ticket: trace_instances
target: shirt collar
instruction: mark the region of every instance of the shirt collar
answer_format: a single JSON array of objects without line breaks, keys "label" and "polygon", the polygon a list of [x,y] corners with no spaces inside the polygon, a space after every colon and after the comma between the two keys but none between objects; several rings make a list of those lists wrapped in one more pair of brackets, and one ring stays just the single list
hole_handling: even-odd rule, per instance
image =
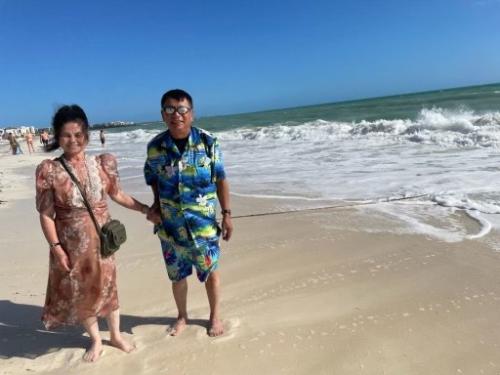
[{"label": "shirt collar", "polygon": [[[180,158],[182,156],[181,155],[170,134],[169,130],[168,129],[161,145],[166,151],[166,152],[174,155]],[[192,149],[194,145],[195,145],[197,141],[196,137],[197,133],[195,130],[195,127],[191,127],[191,128],[187,144],[186,145],[186,149],[184,150]]]}]

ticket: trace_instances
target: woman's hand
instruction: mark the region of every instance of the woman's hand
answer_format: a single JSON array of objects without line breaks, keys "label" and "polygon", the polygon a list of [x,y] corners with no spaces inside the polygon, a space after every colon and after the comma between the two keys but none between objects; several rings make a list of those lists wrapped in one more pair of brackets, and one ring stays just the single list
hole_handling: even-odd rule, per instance
[{"label": "woman's hand", "polygon": [[42,230],[49,244],[50,250],[56,261],[58,267],[66,272],[70,272],[72,267],[71,262],[67,254],[64,250],[59,242],[55,222],[52,216],[53,212],[52,210],[52,214],[48,215],[44,213],[40,213],[40,217],[39,215]]},{"label": "woman's hand", "polygon": [[155,224],[160,224],[161,222],[161,218],[159,205],[153,204],[148,210],[146,218],[151,222]]},{"label": "woman's hand", "polygon": [[59,268],[69,273],[71,270],[72,266],[69,258],[65,251],[64,251],[60,245],[58,247],[54,249],[53,253],[56,259],[57,264]]}]

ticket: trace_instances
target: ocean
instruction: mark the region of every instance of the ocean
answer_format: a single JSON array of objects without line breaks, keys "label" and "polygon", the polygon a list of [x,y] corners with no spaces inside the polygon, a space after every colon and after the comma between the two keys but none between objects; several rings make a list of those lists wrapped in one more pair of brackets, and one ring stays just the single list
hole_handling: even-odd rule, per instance
[{"label": "ocean", "polygon": [[[392,231],[420,233],[450,242],[482,238],[492,230],[500,228],[500,193],[499,189],[500,141],[500,84],[487,85],[411,94],[235,115],[199,118],[194,125],[211,131],[220,141],[232,192],[238,195],[282,199],[292,209],[299,200],[301,207],[315,207],[331,204],[352,204],[397,223]],[[139,192],[148,190],[143,181],[142,171],[147,141],[166,128],[162,122],[148,122],[106,131],[106,151],[117,154],[122,181]],[[89,148],[90,153],[102,152],[97,132],[93,132]]]}]

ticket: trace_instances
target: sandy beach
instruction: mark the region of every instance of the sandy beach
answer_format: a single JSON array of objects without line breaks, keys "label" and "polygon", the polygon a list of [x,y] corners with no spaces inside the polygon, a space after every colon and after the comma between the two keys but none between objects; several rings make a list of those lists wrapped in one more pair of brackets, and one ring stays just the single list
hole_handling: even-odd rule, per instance
[{"label": "sandy beach", "polygon": [[[226,334],[216,339],[206,335],[208,306],[203,285],[191,276],[188,305],[192,324],[178,337],[167,336],[166,330],[177,315],[157,238],[152,233],[152,226],[139,215],[110,203],[112,214],[126,224],[129,239],[117,254],[119,293],[122,317],[122,331],[138,348],[128,355],[108,345],[99,361],[92,365],[80,360],[89,341],[79,326],[51,332],[45,330],[40,321],[48,270],[48,248],[40,228],[34,202],[34,174],[37,163],[48,156],[43,154],[11,156],[3,144],[0,153],[0,211],[0,374],[241,374],[500,374],[500,254],[487,245],[488,241],[465,241],[449,243],[419,235],[364,231],[365,224],[378,219],[377,227],[392,225],[353,208],[235,219],[234,239],[222,245],[221,275],[222,279],[222,311]],[[233,197],[233,212],[236,216],[280,210],[280,201]],[[497,232],[491,232],[487,238],[492,243],[499,240]],[[108,338],[105,325],[102,321],[103,337]],[[149,202],[149,195],[137,197]]]}]

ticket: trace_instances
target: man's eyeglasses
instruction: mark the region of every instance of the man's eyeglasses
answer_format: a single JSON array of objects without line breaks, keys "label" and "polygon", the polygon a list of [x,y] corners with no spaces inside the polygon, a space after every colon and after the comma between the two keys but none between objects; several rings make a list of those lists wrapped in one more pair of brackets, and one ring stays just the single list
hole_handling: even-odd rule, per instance
[{"label": "man's eyeglasses", "polygon": [[177,107],[171,106],[165,106],[163,109],[164,112],[170,115],[174,114],[176,112],[181,115],[184,115],[191,111],[191,108],[186,106],[181,106]]}]

